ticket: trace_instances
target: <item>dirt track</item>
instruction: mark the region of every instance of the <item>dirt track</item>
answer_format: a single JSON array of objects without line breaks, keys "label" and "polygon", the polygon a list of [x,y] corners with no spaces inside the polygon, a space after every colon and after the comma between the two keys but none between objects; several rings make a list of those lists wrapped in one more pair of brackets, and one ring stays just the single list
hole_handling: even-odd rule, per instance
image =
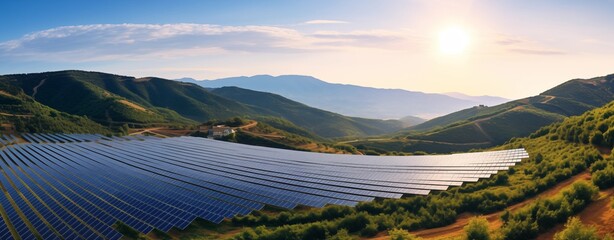
[{"label": "dirt track", "polygon": [[[455,223],[445,226],[437,228],[427,229],[411,232],[414,235],[427,239],[437,239],[457,237],[462,236],[464,232],[463,228],[473,216],[477,216],[476,214],[468,213],[461,213],[458,217]],[[538,195],[506,208],[511,211],[521,208],[533,202],[539,198],[545,198],[553,196],[560,192],[564,188],[579,180],[583,180],[590,179],[590,172],[585,171],[552,187]],[[493,230],[501,227],[502,223],[500,216],[504,211],[500,211],[483,216],[488,220],[490,229]],[[382,239],[389,239],[388,236],[380,236],[372,239],[384,240]]]},{"label": "dirt track", "polygon": [[[576,215],[585,225],[593,225],[597,230],[600,235],[610,234],[614,234],[614,210],[611,206],[612,197],[614,196],[614,188],[611,188],[604,191],[601,190],[599,199],[589,204],[583,211]],[[558,225],[546,232],[539,235],[537,239],[552,239],[555,234],[564,228],[564,224],[558,224]]]}]

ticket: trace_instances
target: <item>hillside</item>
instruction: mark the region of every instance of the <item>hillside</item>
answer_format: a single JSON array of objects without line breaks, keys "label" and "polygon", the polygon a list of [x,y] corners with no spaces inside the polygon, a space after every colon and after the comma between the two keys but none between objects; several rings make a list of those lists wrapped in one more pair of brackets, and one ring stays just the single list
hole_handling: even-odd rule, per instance
[{"label": "hillside", "polygon": [[60,71],[41,73],[8,75],[0,76],[0,82],[19,89],[36,101],[46,106],[72,115],[85,116],[105,126],[117,126],[128,124],[133,127],[160,125],[190,125],[216,119],[226,119],[238,116],[248,116],[255,119],[270,117],[282,118],[321,137],[367,136],[391,133],[402,128],[401,122],[346,117],[342,115],[313,108],[270,93],[258,92],[236,88],[230,88],[210,91],[195,84],[185,83],[153,77],[139,78],[96,72],[74,71]]},{"label": "hillside", "polygon": [[18,88],[4,83],[0,80],[0,117],[1,129],[3,133],[22,132],[55,132],[78,133],[102,133],[104,134],[111,133],[111,130],[85,117],[77,116],[58,111],[43,105],[35,101]]},{"label": "hillside", "polygon": [[118,93],[112,88],[105,86],[121,85],[132,80],[130,78],[108,74],[77,71],[60,71],[43,73],[11,75],[0,76],[0,81],[22,88],[23,92],[42,104],[57,110],[76,115],[85,116],[102,124],[121,124],[125,123],[136,124],[167,123],[191,123],[191,121],[171,111],[164,109],[157,108],[145,101],[139,101],[126,94]]},{"label": "hillside", "polygon": [[185,78],[179,80],[198,84],[205,87],[216,88],[227,86],[232,86],[259,91],[274,93],[310,106],[350,116],[381,119],[397,119],[407,116],[415,116],[423,118],[431,118],[479,104],[492,105],[498,104],[506,101],[506,99],[495,97],[473,97],[464,95],[463,99],[453,97],[443,94],[435,94],[397,89],[382,89],[350,85],[328,83],[310,76],[288,75],[276,76],[258,75],[250,77],[237,77],[212,80],[197,81],[193,79]]},{"label": "hillside", "polygon": [[393,131],[402,127],[401,122],[394,120],[378,120],[349,117],[334,113],[310,107],[301,103],[290,100],[278,95],[233,87],[223,87],[210,91],[217,95],[225,97],[253,107],[262,115],[282,117],[295,124],[315,133],[320,136],[325,137],[354,136],[375,135]]},{"label": "hillside", "polygon": [[512,138],[526,136],[540,128],[569,116],[579,115],[586,111],[603,105],[614,99],[614,74],[602,77],[570,80],[549,90],[537,96],[513,101],[492,107],[478,106],[466,109],[427,121],[421,124],[408,128],[394,138],[381,141],[359,141],[351,144],[386,150],[399,150],[411,152],[420,150],[430,152],[466,151],[470,149],[491,147],[505,142]]},{"label": "hillside", "polygon": [[[360,154],[356,149],[348,145],[336,144],[317,136],[306,130],[293,124],[285,119],[272,117],[260,117],[258,121],[240,118],[234,118],[224,121],[209,121],[203,125],[209,127],[217,125],[223,125],[234,128],[236,132],[228,136],[220,138],[220,140],[252,145],[295,150],[328,153]],[[191,134],[192,136],[203,137],[207,136],[207,132],[196,131]]]}]

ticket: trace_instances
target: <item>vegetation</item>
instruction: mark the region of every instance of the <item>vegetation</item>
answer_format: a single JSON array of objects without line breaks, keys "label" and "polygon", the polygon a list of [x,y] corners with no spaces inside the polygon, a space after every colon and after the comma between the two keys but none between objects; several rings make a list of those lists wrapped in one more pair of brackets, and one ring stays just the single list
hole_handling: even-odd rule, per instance
[{"label": "vegetation", "polygon": [[393,120],[389,121],[348,117],[307,106],[273,94],[242,89],[233,87],[209,90],[193,84],[151,77],[138,79],[131,77],[94,72],[76,71],[60,71],[43,73],[6,75],[0,76],[0,84],[18,89],[45,106],[73,115],[85,116],[105,126],[120,126],[127,123],[130,127],[169,126],[185,126],[216,119],[226,119],[239,116],[260,120],[281,129],[288,127],[288,123],[300,127],[284,129],[289,132],[310,138],[356,136],[361,136],[391,133],[400,129],[403,123]]},{"label": "vegetation", "polygon": [[477,217],[476,218],[472,218],[469,222],[464,228],[464,230],[466,234],[465,238],[468,240],[487,240],[491,239],[488,227],[488,222],[486,219]]},{"label": "vegetation", "polygon": [[322,137],[328,138],[333,137],[374,135],[389,133],[399,130],[402,126],[401,121],[391,120],[387,121],[349,117],[334,113],[310,107],[301,103],[290,100],[278,95],[233,87],[222,87],[211,91],[212,93],[241,103],[249,106],[261,115],[283,118],[291,122],[295,125],[299,126]]},{"label": "vegetation", "polygon": [[537,141],[533,139],[526,139],[507,146],[517,148],[521,141],[527,149],[535,156],[535,149],[543,149],[542,160],[537,164],[534,157],[516,167],[513,174],[500,173],[493,178],[442,192],[438,192],[427,196],[411,196],[397,200],[389,199],[379,200],[368,203],[361,203],[355,208],[332,206],[312,210],[307,213],[301,212],[284,211],[274,215],[257,214],[234,218],[232,223],[238,226],[266,226],[273,231],[280,229],[286,229],[290,226],[299,232],[314,224],[318,224],[333,233],[348,226],[347,222],[352,222],[353,228],[347,230],[353,234],[362,235],[365,228],[377,224],[378,231],[396,228],[408,230],[413,230],[443,226],[454,222],[458,213],[469,211],[476,211],[480,213],[488,213],[504,209],[508,205],[521,201],[549,188],[558,182],[582,171],[587,168],[585,164],[599,158],[599,154],[596,150],[582,145],[566,143],[561,141],[552,142],[544,137]]},{"label": "vegetation", "polygon": [[[478,214],[486,214],[504,210],[508,206],[530,198],[552,187],[562,181],[587,170],[597,172],[607,168],[611,162],[611,158],[604,159],[596,146],[572,139],[561,138],[564,132],[575,127],[582,129],[600,129],[607,132],[611,125],[608,121],[614,119],[614,102],[605,106],[586,113],[581,116],[569,118],[560,123],[543,128],[526,138],[517,138],[495,149],[504,149],[524,147],[529,153],[531,157],[506,172],[502,172],[490,178],[426,196],[407,196],[401,199],[378,199],[372,202],[359,203],[356,207],[328,206],[321,209],[310,209],[306,211],[286,211],[282,210],[269,213],[256,212],[251,215],[233,218],[231,224],[235,226],[250,227],[246,230],[251,232],[260,229],[259,233],[250,235],[253,239],[281,239],[288,236],[304,236],[308,229],[320,229],[320,236],[334,236],[343,229],[353,236],[371,237],[376,228],[378,232],[398,230],[407,231],[444,226],[454,222],[460,213],[471,212]],[[563,223],[570,217],[582,210],[594,198],[598,188],[590,182],[582,181],[574,184],[553,197],[539,200],[519,210],[502,214],[504,226],[495,234],[504,239],[518,239],[531,238],[559,223]],[[467,228],[478,234],[481,225],[477,222]],[[599,121],[587,121],[588,116],[592,116]],[[607,128],[599,125],[600,120],[606,122]],[[239,234],[236,239],[248,239]]]},{"label": "vegetation", "polygon": [[[294,150],[320,152],[335,153],[345,153],[356,154],[360,153],[357,149],[350,145],[340,144],[334,144],[307,131],[285,120],[279,118],[263,117],[266,122],[272,122],[277,126],[281,126],[283,129],[276,128],[266,123],[243,118],[236,117],[225,120],[212,120],[203,124],[207,126],[224,125],[237,128],[235,133],[220,139],[221,140],[252,145]],[[191,134],[197,137],[207,137],[208,133],[197,131]],[[300,135],[292,132],[297,132],[305,135]]]},{"label": "vegetation", "polygon": [[[430,120],[421,124],[409,128],[389,141],[377,142],[362,141],[357,144],[378,148],[386,151],[399,150],[407,152],[422,150],[432,153],[444,153],[458,151],[466,151],[477,148],[487,148],[502,144],[514,137],[525,137],[542,127],[561,120],[568,116],[578,115],[614,100],[614,74],[590,79],[583,79],[571,80],[536,96],[518,100],[491,107],[479,106],[463,110]],[[595,135],[581,136],[586,143],[593,136],[595,141],[599,141],[604,136]]]},{"label": "vegetation", "polygon": [[210,120],[203,124],[204,125],[208,126],[223,125],[230,127],[239,127],[245,125],[249,123],[249,120],[242,118],[238,117],[234,117],[226,120],[221,121],[217,120]]},{"label": "vegetation", "polygon": [[565,225],[565,229],[554,236],[554,240],[576,240],[580,239],[585,240],[598,240],[600,239],[594,227],[584,225],[579,219],[575,217],[570,217]]},{"label": "vegetation", "polygon": [[142,240],[148,239],[146,236],[139,232],[133,229],[129,226],[120,221],[117,221],[114,226],[116,230],[126,237],[131,239],[135,239]]},{"label": "vegetation", "polygon": [[591,201],[596,198],[598,191],[597,187],[586,181],[582,181],[573,184],[570,188],[553,198],[544,200],[539,200],[535,203],[516,212],[508,216],[504,220],[504,225],[501,230],[504,239],[531,239],[536,237],[539,232],[552,227],[556,224],[563,222],[569,217],[577,213],[581,210]]},{"label": "vegetation", "polygon": [[422,238],[416,237],[417,236],[411,234],[405,230],[395,228],[388,231],[388,234],[391,240],[419,240]]},{"label": "vegetation", "polygon": [[605,159],[595,162],[591,168],[592,180],[595,185],[602,189],[611,188],[609,187],[614,187],[614,159],[611,155],[608,159]]},{"label": "vegetation", "polygon": [[112,132],[112,129],[107,128],[85,117],[73,115],[63,112],[58,111],[43,105],[35,101],[30,97],[23,93],[21,89],[4,83],[0,81],[0,118],[0,123],[2,123],[5,131],[30,132],[48,132],[85,133],[95,133],[108,134]]}]

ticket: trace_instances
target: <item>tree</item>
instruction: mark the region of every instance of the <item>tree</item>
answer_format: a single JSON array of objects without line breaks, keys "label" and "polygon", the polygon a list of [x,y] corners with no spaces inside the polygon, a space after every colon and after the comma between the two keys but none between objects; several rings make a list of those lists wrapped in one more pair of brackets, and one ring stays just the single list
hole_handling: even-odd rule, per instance
[{"label": "tree", "polygon": [[471,240],[489,240],[490,236],[488,228],[488,222],[485,218],[481,217],[475,217],[470,220],[468,224],[464,227],[464,230],[466,234],[466,239]]},{"label": "tree", "polygon": [[614,128],[608,130],[603,134],[604,140],[607,146],[612,147],[612,146],[614,143]]},{"label": "tree", "polygon": [[596,145],[601,145],[603,142],[604,138],[602,133],[598,131],[591,137],[590,143]]},{"label": "tree", "polygon": [[598,240],[599,238],[595,228],[592,226],[587,226],[583,224],[578,218],[572,216],[565,225],[565,229],[554,236],[554,240],[576,240],[580,239],[585,240]]},{"label": "tree", "polygon": [[543,157],[541,153],[538,153],[537,156],[536,154],[534,159],[536,164],[542,163],[541,162],[543,159]]},{"label": "tree", "polygon": [[395,228],[388,231],[388,235],[389,234],[391,240],[418,240],[422,238],[420,238],[415,236],[406,231],[407,230],[399,229]]}]

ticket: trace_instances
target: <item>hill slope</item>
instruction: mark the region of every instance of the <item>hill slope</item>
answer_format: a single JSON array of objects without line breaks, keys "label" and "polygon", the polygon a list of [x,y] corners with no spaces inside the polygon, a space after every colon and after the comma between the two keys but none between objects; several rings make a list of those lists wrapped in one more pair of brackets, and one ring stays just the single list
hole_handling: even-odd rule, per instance
[{"label": "hill slope", "polygon": [[17,87],[9,85],[4,82],[0,81],[0,116],[1,130],[6,133],[15,131],[20,132],[48,132],[85,133],[110,133],[112,131],[85,117],[72,115],[52,109],[37,102],[27,95]]},{"label": "hill slope", "polygon": [[526,136],[544,126],[559,121],[568,116],[578,115],[614,100],[614,75],[588,79],[577,79],[568,81],[537,96],[517,100],[491,107],[480,106],[462,110],[448,115],[433,119],[412,127],[396,138],[378,142],[355,142],[354,145],[362,145],[385,150],[393,150],[414,151],[421,150],[433,152],[465,151],[474,148],[483,148],[501,144],[514,137]]},{"label": "hill slope", "polygon": [[125,123],[139,124],[156,123],[188,123],[192,121],[182,117],[178,114],[168,110],[157,108],[146,101],[140,101],[126,94],[118,93],[113,88],[105,86],[121,85],[132,80],[131,78],[108,74],[77,71],[61,71],[44,73],[9,75],[1,76],[0,80],[6,83],[21,88],[23,92],[42,104],[61,111],[80,116],[87,116],[91,119],[104,124]]},{"label": "hill slope", "polygon": [[27,95],[48,107],[74,115],[85,116],[104,125],[117,125],[127,123],[133,125],[154,125],[193,124],[214,119],[225,119],[238,116],[248,116],[253,118],[280,117],[288,120],[294,124],[311,131],[323,137],[363,136],[390,133],[402,128],[401,122],[351,118],[310,107],[273,94],[233,88],[215,91],[210,91],[198,85],[152,77],[138,78],[96,72],[74,71],[60,71],[41,73],[8,75],[0,76],[0,82],[20,89]]},{"label": "hill slope", "polygon": [[402,123],[395,120],[378,120],[348,117],[338,114],[310,107],[300,103],[290,100],[278,95],[233,87],[223,87],[210,91],[217,95],[251,106],[263,115],[282,117],[297,125],[313,132],[323,137],[356,136],[365,135],[375,135],[393,131],[402,127]]},{"label": "hill slope", "polygon": [[434,94],[395,89],[382,89],[349,85],[328,83],[309,76],[287,75],[277,76],[259,75],[250,77],[238,77],[213,80],[197,81],[187,78],[178,80],[199,84],[204,87],[217,88],[227,86],[234,86],[259,91],[269,92],[281,95],[287,98],[318,108],[350,116],[383,119],[397,119],[407,116],[416,116],[424,118],[430,118],[443,115],[457,110],[481,104],[492,105],[502,103],[507,99],[497,98],[471,97],[465,96],[465,99],[456,98],[442,94]]}]

